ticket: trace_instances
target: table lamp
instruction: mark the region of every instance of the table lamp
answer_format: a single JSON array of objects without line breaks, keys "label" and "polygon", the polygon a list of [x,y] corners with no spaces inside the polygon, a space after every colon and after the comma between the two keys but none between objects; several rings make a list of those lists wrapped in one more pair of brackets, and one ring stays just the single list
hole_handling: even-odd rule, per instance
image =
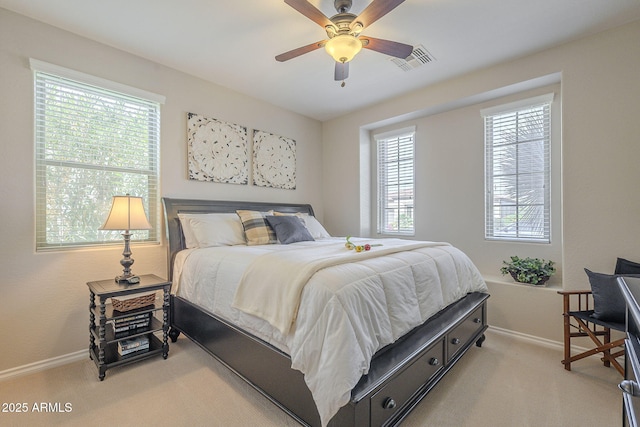
[{"label": "table lamp", "polygon": [[124,267],[123,274],[115,278],[115,282],[137,283],[140,279],[132,273],[130,268],[134,261],[131,257],[130,242],[131,230],[147,230],[152,228],[145,213],[143,204],[142,197],[131,196],[128,194],[124,196],[113,196],[113,200],[110,212],[105,222],[99,229],[102,230],[124,230],[123,234],[125,246],[123,254],[124,258],[119,263]]}]

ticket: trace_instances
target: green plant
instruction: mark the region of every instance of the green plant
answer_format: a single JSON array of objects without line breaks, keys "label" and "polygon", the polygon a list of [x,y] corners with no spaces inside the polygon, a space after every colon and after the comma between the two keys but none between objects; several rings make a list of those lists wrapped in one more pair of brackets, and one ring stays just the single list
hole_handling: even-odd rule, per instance
[{"label": "green plant", "polygon": [[503,261],[504,266],[501,269],[502,275],[509,274],[518,282],[536,285],[540,285],[546,282],[556,271],[553,261],[547,261],[537,258],[520,258],[517,256],[511,256],[509,262]]}]

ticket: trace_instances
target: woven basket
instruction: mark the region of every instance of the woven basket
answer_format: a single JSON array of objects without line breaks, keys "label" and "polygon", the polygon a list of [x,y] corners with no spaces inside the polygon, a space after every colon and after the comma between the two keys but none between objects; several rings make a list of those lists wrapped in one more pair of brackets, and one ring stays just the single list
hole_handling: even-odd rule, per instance
[{"label": "woven basket", "polygon": [[124,312],[147,306],[152,305],[154,302],[156,297],[155,292],[151,294],[145,295],[124,300],[120,300],[115,298],[111,298],[113,307],[116,311]]}]

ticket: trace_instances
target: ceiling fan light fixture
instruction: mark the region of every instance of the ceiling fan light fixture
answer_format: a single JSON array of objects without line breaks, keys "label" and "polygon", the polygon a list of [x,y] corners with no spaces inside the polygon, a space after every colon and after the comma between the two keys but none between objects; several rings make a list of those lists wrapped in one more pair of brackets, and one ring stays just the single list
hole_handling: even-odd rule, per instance
[{"label": "ceiling fan light fixture", "polygon": [[325,45],[325,49],[329,55],[333,57],[335,61],[345,63],[351,61],[356,54],[362,49],[362,42],[354,36],[347,34],[342,34],[334,37],[327,41]]}]

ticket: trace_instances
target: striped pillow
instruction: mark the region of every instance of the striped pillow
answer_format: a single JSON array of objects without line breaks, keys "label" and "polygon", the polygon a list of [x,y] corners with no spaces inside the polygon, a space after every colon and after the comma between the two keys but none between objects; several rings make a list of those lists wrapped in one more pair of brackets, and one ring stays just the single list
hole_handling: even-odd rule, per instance
[{"label": "striped pillow", "polygon": [[244,229],[247,242],[248,245],[255,245],[274,244],[278,243],[275,232],[265,219],[265,216],[269,215],[273,215],[273,211],[264,212],[245,210],[237,210],[236,212],[240,218]]}]

